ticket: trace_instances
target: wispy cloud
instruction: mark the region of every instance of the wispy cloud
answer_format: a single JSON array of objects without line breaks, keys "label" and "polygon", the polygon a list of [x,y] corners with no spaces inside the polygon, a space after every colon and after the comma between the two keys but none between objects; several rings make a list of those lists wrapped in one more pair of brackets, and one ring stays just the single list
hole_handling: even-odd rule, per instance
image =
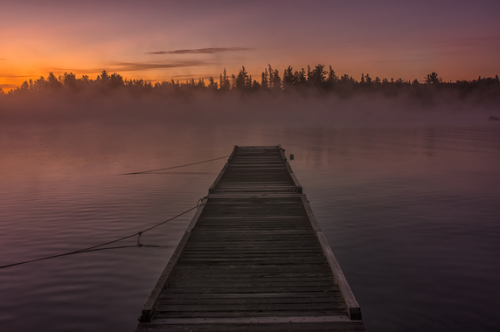
[{"label": "wispy cloud", "polygon": [[8,88],[12,89],[18,87],[18,85],[16,84],[0,84],[0,88],[3,89],[10,89]]},{"label": "wispy cloud", "polygon": [[28,78],[33,76],[35,75],[4,75],[0,73],[0,77],[3,78]]},{"label": "wispy cloud", "polygon": [[90,68],[86,69],[70,68],[50,67],[44,68],[44,72],[50,72],[59,73],[66,72],[64,73],[83,74],[90,74],[99,73],[103,71],[101,70],[107,70],[109,69],[104,67],[106,66],[103,66],[103,68]]},{"label": "wispy cloud", "polygon": [[205,65],[209,62],[198,60],[192,60],[190,61],[162,62],[112,62],[107,64],[100,68],[77,69],[65,68],[46,68],[46,71],[61,72],[71,72],[79,74],[88,74],[99,73],[103,70],[114,72],[120,72],[141,71],[157,69],[167,69],[176,68],[191,67]]},{"label": "wispy cloud", "polygon": [[374,60],[369,62],[374,63],[394,63],[417,62],[424,62],[428,60],[422,59],[388,59],[386,60]]},{"label": "wispy cloud", "polygon": [[461,46],[475,46],[481,43],[497,43],[500,39],[500,35],[494,35],[490,36],[484,36],[462,37],[458,38],[438,39],[430,40],[426,43],[431,44],[449,45],[449,44]]},{"label": "wispy cloud", "polygon": [[190,49],[185,49],[169,51],[163,51],[147,52],[146,54],[160,55],[169,54],[210,54],[230,52],[247,51],[254,50],[253,48],[239,47],[231,47],[227,48],[212,48]]},{"label": "wispy cloud", "polygon": [[138,71],[156,69],[166,69],[175,68],[190,67],[204,65],[208,62],[202,61],[182,61],[180,62],[156,63],[132,62],[118,62],[112,63],[113,70],[120,71]]},{"label": "wispy cloud", "polygon": [[5,60],[7,59],[5,58],[0,58],[0,61]]}]

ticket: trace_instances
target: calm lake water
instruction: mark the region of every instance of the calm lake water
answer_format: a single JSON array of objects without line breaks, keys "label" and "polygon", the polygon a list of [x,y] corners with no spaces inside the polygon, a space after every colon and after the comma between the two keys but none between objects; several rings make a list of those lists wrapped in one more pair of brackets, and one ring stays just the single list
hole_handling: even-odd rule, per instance
[{"label": "calm lake water", "polygon": [[[234,145],[281,145],[296,157],[291,164],[361,307],[368,331],[498,331],[500,327],[500,148],[500,125],[487,123],[480,126],[354,127],[244,126],[146,125],[109,127],[104,125],[28,126],[3,125],[0,134],[0,265],[75,250],[134,233],[195,206],[198,199],[204,196],[224,164],[224,160],[152,174],[126,176],[121,173],[173,166],[229,155]],[[130,248],[100,251],[65,257],[0,270],[0,331],[133,331],[143,305],[191,218],[192,212],[143,235],[141,243],[165,247],[137,248],[135,238],[122,243]]]}]

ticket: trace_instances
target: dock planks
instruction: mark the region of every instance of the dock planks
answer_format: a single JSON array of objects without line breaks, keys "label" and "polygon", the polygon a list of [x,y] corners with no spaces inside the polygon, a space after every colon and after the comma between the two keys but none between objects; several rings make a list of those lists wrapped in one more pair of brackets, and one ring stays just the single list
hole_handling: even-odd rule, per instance
[{"label": "dock planks", "polygon": [[359,306],[314,216],[300,185],[292,171],[280,146],[240,147],[236,146],[223,169],[209,190],[209,194],[203,201],[152,292],[145,305],[136,331],[354,331],[365,331]]}]

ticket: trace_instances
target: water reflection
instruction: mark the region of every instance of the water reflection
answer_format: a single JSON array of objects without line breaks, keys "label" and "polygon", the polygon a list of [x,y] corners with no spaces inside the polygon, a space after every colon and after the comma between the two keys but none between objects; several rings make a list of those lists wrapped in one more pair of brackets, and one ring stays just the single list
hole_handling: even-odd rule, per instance
[{"label": "water reflection", "polygon": [[[369,331],[492,330],[500,324],[495,311],[500,305],[500,287],[496,277],[499,273],[500,231],[498,206],[500,131],[498,127],[426,127],[386,128],[338,127],[306,128],[294,126],[173,126],[155,125],[119,126],[71,125],[66,127],[35,126],[2,128],[0,138],[0,262],[4,264],[84,247],[136,231],[190,208],[204,195],[222,167],[224,160],[192,166],[181,171],[132,176],[118,175],[129,172],[173,166],[227,155],[234,145],[281,145],[296,157],[291,164],[361,305]],[[8,269],[0,271],[0,325],[8,331],[34,330],[43,325],[54,331],[132,330],[144,302],[191,217],[184,216],[145,236],[144,242],[167,246],[171,249],[133,248],[92,253]]]}]

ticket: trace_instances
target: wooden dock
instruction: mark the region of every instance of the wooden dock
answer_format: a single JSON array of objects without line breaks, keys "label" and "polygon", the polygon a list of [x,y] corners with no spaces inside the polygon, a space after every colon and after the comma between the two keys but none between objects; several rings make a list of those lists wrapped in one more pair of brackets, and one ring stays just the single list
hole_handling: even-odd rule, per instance
[{"label": "wooden dock", "polygon": [[323,233],[319,227],[301,187],[292,171],[280,146],[240,147],[236,146],[223,169],[209,190],[209,194],[202,202],[170,260],[145,304],[136,331],[366,331],[362,320],[359,306],[339,266]]}]

